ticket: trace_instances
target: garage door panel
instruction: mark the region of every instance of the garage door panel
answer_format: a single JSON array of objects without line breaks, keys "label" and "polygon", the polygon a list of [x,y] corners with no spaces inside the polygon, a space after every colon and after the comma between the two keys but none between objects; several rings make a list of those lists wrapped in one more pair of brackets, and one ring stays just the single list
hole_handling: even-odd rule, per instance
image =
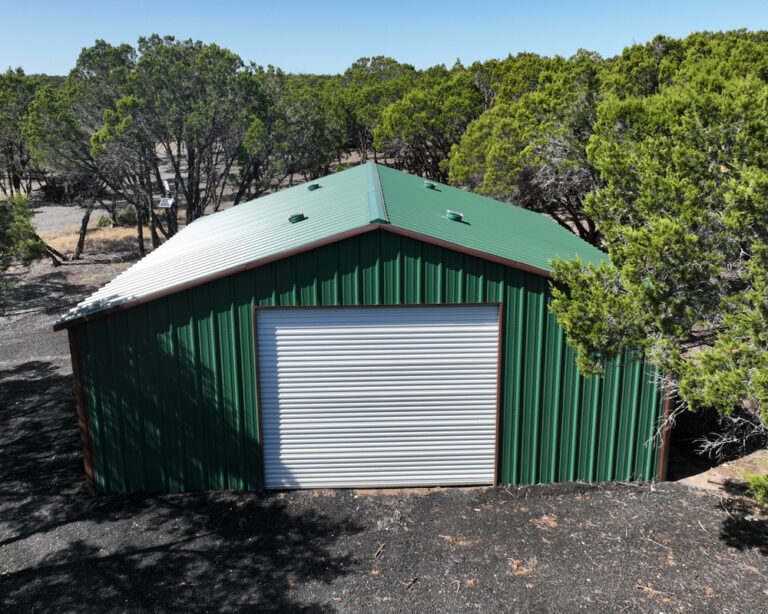
[{"label": "garage door panel", "polygon": [[257,312],[260,407],[266,488],[385,486],[492,483],[494,476],[498,353],[498,306],[458,306],[265,309]]}]

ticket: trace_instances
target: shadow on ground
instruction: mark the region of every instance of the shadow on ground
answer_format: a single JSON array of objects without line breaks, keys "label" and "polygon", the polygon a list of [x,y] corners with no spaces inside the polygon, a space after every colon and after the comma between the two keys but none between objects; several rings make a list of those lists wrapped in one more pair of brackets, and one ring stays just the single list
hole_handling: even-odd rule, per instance
[{"label": "shadow on ground", "polygon": [[3,498],[14,497],[25,497],[31,494],[73,493],[81,487],[82,459],[80,452],[74,404],[74,391],[71,375],[62,375],[52,363],[43,361],[30,361],[0,372],[0,442],[2,449],[0,456],[0,494]]},{"label": "shadow on ground", "polygon": [[764,556],[768,556],[768,514],[753,502],[744,498],[747,488],[744,483],[733,480],[727,480],[722,487],[732,497],[720,500],[720,508],[726,512],[727,516],[722,523],[720,531],[720,538],[729,546],[741,551],[748,550],[754,550],[759,552]]},{"label": "shadow on ground", "polygon": [[[5,311],[5,316],[14,316],[40,313],[48,315],[57,315],[61,313],[64,305],[76,302],[79,298],[92,292],[96,287],[88,284],[74,283],[67,279],[67,272],[59,269],[32,278],[24,273],[17,273],[4,275],[5,280],[12,284],[11,294],[7,297],[8,305]],[[68,267],[72,264],[66,263],[63,267]]]},{"label": "shadow on ground", "polygon": [[[182,611],[200,610],[202,604],[219,612],[251,608],[277,612],[327,611],[320,603],[296,603],[290,596],[290,588],[294,582],[326,584],[346,573],[353,561],[349,555],[332,553],[330,547],[336,537],[359,530],[351,521],[342,528],[328,518],[309,510],[294,512],[277,496],[237,495],[230,494],[153,497],[104,497],[90,505],[69,504],[70,521],[82,520],[86,534],[22,570],[0,576],[0,602],[10,609],[44,604],[45,609],[53,611],[111,610],[130,604],[130,609]],[[88,538],[87,527],[106,522],[111,526],[102,541]],[[37,533],[44,533],[50,529],[43,522]]]},{"label": "shadow on ground", "polygon": [[29,362],[0,372],[0,489],[0,548],[7,557],[0,576],[0,603],[4,610],[101,611],[128,607],[150,610],[198,610],[202,604],[219,611],[256,608],[260,611],[324,611],[320,604],[293,602],[288,589],[297,580],[324,584],[347,572],[353,562],[348,554],[331,551],[336,538],[361,530],[347,515],[333,520],[307,507],[293,509],[284,495],[230,492],[156,496],[142,495],[89,497],[85,492],[71,377],[59,375],[51,363]]}]

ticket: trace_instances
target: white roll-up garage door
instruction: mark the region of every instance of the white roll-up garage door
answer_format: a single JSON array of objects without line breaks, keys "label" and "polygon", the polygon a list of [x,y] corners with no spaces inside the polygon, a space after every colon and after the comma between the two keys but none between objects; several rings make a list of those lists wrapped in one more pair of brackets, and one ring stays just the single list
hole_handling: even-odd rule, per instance
[{"label": "white roll-up garage door", "polygon": [[261,417],[265,483],[267,488],[356,487],[491,484],[494,480],[498,344],[498,305],[453,305],[439,306],[259,309],[256,313]]}]

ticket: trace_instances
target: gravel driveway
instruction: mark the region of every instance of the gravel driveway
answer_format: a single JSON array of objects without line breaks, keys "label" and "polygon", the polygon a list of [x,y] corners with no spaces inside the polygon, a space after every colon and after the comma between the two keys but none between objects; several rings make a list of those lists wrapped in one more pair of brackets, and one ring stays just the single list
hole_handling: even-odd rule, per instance
[{"label": "gravel driveway", "polygon": [[236,492],[88,497],[85,492],[65,334],[50,331],[56,315],[115,273],[117,264],[66,265],[57,271],[41,264],[19,277],[8,317],[0,318],[0,605],[1,611],[105,611],[444,612],[473,611],[566,612],[761,612],[768,600],[768,521],[738,497],[724,498],[678,484],[566,484],[522,487],[366,492],[346,491]]},{"label": "gravel driveway", "polygon": [[[38,232],[42,231],[59,230],[69,227],[75,226],[79,227],[81,223],[83,215],[83,209],[73,204],[68,205],[39,205],[34,207],[33,224]],[[98,208],[93,212],[91,222],[94,223],[102,213]]]}]

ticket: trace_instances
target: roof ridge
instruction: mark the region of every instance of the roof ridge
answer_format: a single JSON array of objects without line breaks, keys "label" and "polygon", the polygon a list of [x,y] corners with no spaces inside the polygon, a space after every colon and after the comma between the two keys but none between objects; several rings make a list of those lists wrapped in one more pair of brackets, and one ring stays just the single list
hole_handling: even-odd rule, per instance
[{"label": "roof ridge", "polygon": [[367,162],[368,169],[369,189],[369,215],[371,223],[390,223],[378,170],[378,166],[373,162]]}]

